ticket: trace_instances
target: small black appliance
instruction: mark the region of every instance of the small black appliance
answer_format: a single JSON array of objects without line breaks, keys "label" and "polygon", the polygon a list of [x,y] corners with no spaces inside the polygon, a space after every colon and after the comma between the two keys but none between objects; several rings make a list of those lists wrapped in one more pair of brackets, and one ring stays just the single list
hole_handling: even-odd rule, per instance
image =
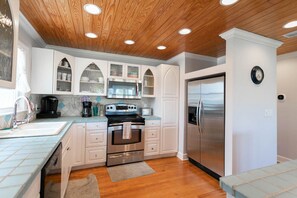
[{"label": "small black appliance", "polygon": [[85,102],[82,102],[83,107],[82,112],[82,117],[91,117],[92,115],[92,102],[88,101],[83,101]]},{"label": "small black appliance", "polygon": [[56,97],[52,96],[45,96],[47,97],[42,97],[41,102],[41,111],[35,116],[38,118],[56,118],[61,116],[61,113],[59,112],[57,112],[58,103],[58,99]]}]

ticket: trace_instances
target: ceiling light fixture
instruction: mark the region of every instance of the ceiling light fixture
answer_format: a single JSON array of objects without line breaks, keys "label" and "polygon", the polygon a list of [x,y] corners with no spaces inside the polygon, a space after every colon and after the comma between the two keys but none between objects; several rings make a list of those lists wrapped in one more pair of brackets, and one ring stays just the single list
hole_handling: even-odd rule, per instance
[{"label": "ceiling light fixture", "polygon": [[297,27],[297,21],[292,21],[288,23],[283,26],[283,28],[290,28]]},{"label": "ceiling light fixture", "polygon": [[179,30],[179,34],[183,35],[187,35],[187,34],[191,33],[191,29],[187,28],[182,28],[184,29]]},{"label": "ceiling light fixture", "polygon": [[220,0],[220,4],[224,6],[228,6],[234,4],[240,0]]},{"label": "ceiling light fixture", "polygon": [[101,13],[101,10],[97,5],[93,4],[85,4],[83,7],[85,11],[89,13],[89,14],[98,15]]},{"label": "ceiling light fixture", "polygon": [[97,38],[98,36],[94,33],[88,32],[90,33],[85,33],[85,36],[89,38]]},{"label": "ceiling light fixture", "polygon": [[128,45],[132,45],[135,44],[135,41],[131,40],[125,40],[124,43]]},{"label": "ceiling light fixture", "polygon": [[164,50],[168,47],[164,46],[157,46],[157,49],[160,50]]}]

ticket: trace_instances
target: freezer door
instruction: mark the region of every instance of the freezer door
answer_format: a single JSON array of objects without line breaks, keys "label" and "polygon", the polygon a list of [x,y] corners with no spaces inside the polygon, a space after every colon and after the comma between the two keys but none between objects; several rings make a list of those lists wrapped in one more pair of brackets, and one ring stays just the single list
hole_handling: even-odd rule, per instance
[{"label": "freezer door", "polygon": [[200,152],[200,136],[198,128],[198,126],[193,124],[188,123],[187,126],[187,153],[188,157],[200,163],[201,159]]},{"label": "freezer door", "polygon": [[201,113],[198,119],[200,119],[201,143],[201,164],[219,175],[224,177],[224,154],[225,142],[224,109],[224,77],[219,77],[215,78],[212,78],[201,81]]},{"label": "freezer door", "polygon": [[187,117],[188,115],[187,122],[188,120],[187,127],[187,136],[186,134],[187,140],[187,145],[186,143],[188,157],[189,157],[198,162],[200,162],[200,135],[198,125],[198,114],[199,110],[198,109],[200,98],[200,92],[201,90],[200,81],[191,81],[193,82],[188,82],[188,100]]}]

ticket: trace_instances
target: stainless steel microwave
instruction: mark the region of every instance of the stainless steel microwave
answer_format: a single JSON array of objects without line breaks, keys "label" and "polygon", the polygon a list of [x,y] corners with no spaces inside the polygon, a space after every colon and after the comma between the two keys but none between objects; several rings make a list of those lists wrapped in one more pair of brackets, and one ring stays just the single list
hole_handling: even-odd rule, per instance
[{"label": "stainless steel microwave", "polygon": [[141,99],[142,91],[142,83],[140,80],[122,79],[112,78],[108,78],[108,82],[107,98],[127,99]]}]

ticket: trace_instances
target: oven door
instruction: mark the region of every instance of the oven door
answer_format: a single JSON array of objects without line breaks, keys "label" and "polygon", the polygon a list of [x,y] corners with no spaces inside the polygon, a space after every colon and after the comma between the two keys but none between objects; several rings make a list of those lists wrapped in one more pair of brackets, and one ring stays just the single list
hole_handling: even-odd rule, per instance
[{"label": "oven door", "polygon": [[130,151],[143,150],[144,148],[144,133],[143,128],[144,130],[144,125],[131,125],[131,138],[129,139],[123,139],[123,125],[121,124],[117,125],[113,123],[113,126],[109,126],[108,129],[108,141],[107,152],[108,154],[113,153],[123,152]]}]

